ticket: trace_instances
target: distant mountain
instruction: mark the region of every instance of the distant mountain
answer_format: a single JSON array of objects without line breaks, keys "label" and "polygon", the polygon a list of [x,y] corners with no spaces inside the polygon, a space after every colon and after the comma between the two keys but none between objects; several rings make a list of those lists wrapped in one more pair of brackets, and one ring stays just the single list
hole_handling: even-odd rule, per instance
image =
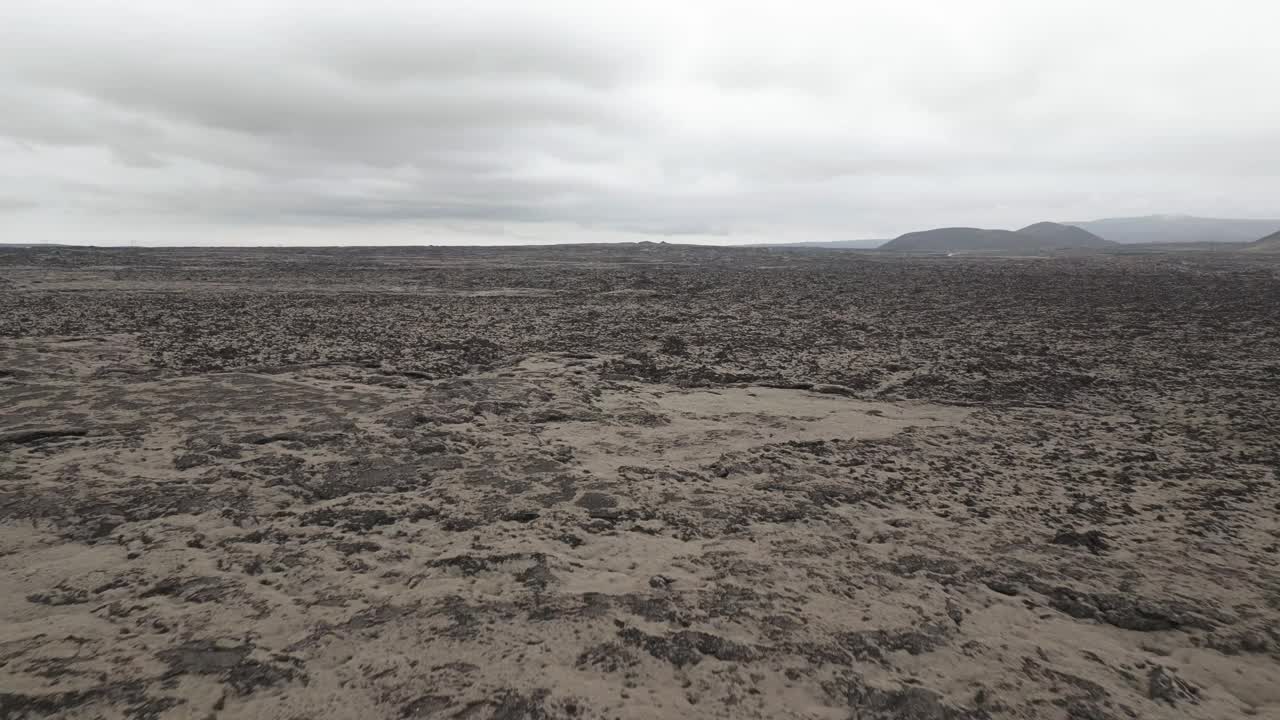
[{"label": "distant mountain", "polygon": [[1056,249],[1103,248],[1113,246],[1110,242],[1079,228],[1050,222],[1040,222],[1016,231],[957,227],[920,231],[905,234],[883,245],[881,249],[886,250],[914,252],[1038,252]]},{"label": "distant mountain", "polygon": [[937,252],[1003,249],[1011,249],[1024,240],[1011,231],[960,227],[952,227],[906,233],[881,246],[881,250],[906,251],[933,251]]},{"label": "distant mountain", "polygon": [[1114,218],[1070,223],[1111,241],[1124,244],[1135,243],[1238,242],[1250,242],[1262,236],[1280,230],[1280,220],[1202,218],[1182,215],[1154,215],[1144,217]]},{"label": "distant mountain", "polygon": [[884,239],[869,239],[863,240],[815,241],[784,243],[753,244],[752,247],[792,247],[842,249],[877,249],[888,241]]},{"label": "distant mountain", "polygon": [[1245,247],[1245,250],[1249,252],[1259,252],[1280,253],[1280,230],[1252,243]]},{"label": "distant mountain", "polygon": [[1078,226],[1049,222],[1039,222],[1017,230],[1018,234],[1034,238],[1045,247],[1054,248],[1080,247],[1085,248],[1106,248],[1114,245],[1114,243]]}]

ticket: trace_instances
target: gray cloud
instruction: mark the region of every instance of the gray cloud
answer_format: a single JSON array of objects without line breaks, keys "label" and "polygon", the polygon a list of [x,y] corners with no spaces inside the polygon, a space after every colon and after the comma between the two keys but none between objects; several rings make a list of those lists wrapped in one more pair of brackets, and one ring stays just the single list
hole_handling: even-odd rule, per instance
[{"label": "gray cloud", "polygon": [[320,228],[395,228],[395,238],[573,239],[679,235],[711,241],[876,236],[941,224],[1011,225],[1038,220],[1162,211],[1228,215],[1280,215],[1280,97],[1269,91],[1280,71],[1270,36],[1280,11],[1267,0],[1238,0],[1228,13],[1204,0],[1111,2],[922,1],[897,7],[809,2],[663,4],[629,7],[580,2],[415,3],[374,0],[350,6],[280,1],[212,6],[164,2],[109,3],[14,0],[0,9],[0,202],[13,231],[40,232],[64,241],[147,228],[214,238],[224,226],[299,239]]}]

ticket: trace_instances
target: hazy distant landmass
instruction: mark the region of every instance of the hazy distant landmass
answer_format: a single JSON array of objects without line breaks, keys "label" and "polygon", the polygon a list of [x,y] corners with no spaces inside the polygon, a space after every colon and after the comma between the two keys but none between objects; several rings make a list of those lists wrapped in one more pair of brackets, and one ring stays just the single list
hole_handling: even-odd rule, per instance
[{"label": "hazy distant landmass", "polygon": [[[743,246],[756,247],[872,250],[923,252],[969,252],[1032,253],[1063,249],[1120,250],[1119,246],[1142,246],[1125,248],[1124,252],[1150,252],[1194,250],[1221,252],[1242,250],[1280,252],[1280,219],[1205,218],[1186,215],[1152,215],[1140,217],[1119,217],[1067,223],[1039,222],[1017,230],[950,227],[910,232],[893,239],[820,240],[782,243],[748,243]],[[58,246],[72,248],[81,245],[20,242],[0,242],[4,247]]]},{"label": "hazy distant landmass", "polygon": [[907,233],[883,245],[882,250],[917,252],[1036,252],[1057,249],[1101,249],[1113,246],[1111,242],[1080,228],[1051,222],[1040,222],[1015,231],[959,227],[943,228]]},{"label": "hazy distant landmass", "polygon": [[1234,219],[1208,218],[1180,215],[1153,215],[1141,217],[1113,218],[1068,223],[1114,242],[1124,244],[1144,243],[1251,242],[1261,237],[1280,231],[1280,219]]},{"label": "hazy distant landmass", "polygon": [[857,249],[875,249],[886,243],[888,239],[864,239],[858,240],[816,241],[803,242],[762,244],[757,246],[803,248]]},{"label": "hazy distant landmass", "polygon": [[[894,251],[936,252],[1037,252],[1054,249],[1115,249],[1115,245],[1197,245],[1209,249],[1214,244],[1232,243],[1254,249],[1261,245],[1257,238],[1280,233],[1280,220],[1254,219],[1206,218],[1183,215],[1154,215],[1141,217],[1108,218],[1070,223],[1039,222],[1016,231],[961,227],[953,227],[911,232],[892,240],[874,239],[801,242],[773,245],[777,247],[801,247],[843,249],[878,249]],[[1272,238],[1267,248],[1280,243]]]}]

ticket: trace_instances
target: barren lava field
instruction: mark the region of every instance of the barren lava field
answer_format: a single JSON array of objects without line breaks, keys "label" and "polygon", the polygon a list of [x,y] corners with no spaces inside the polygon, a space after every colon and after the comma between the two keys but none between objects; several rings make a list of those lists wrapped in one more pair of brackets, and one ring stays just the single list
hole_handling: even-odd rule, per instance
[{"label": "barren lava field", "polygon": [[945,720],[1280,717],[1280,259],[1211,253],[1026,259],[898,257],[869,253],[639,245],[484,249],[0,249],[0,718],[829,718]]}]

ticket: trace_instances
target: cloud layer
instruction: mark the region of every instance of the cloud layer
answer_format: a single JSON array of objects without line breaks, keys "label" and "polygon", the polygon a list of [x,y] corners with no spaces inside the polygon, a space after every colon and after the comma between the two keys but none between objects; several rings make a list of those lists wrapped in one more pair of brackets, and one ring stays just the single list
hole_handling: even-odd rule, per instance
[{"label": "cloud layer", "polygon": [[936,224],[1014,225],[1036,220],[1161,212],[1280,217],[1280,56],[1273,47],[1280,7],[1267,0],[1148,2],[976,0],[887,3],[717,3],[401,2],[108,3],[11,0],[0,8],[0,222],[6,241],[113,242],[493,242],[630,239],[659,235],[714,242],[881,237]]}]

